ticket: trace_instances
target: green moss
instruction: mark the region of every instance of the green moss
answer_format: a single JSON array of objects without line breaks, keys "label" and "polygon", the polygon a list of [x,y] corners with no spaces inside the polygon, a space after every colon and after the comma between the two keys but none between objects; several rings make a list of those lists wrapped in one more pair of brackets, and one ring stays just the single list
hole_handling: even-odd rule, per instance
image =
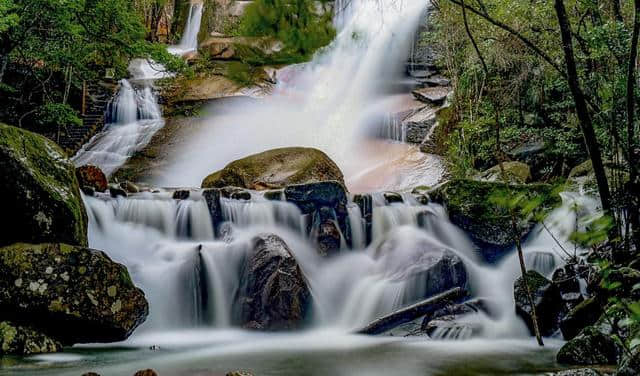
[{"label": "green moss", "polygon": [[291,148],[280,148],[267,151],[234,161],[221,170],[213,173],[203,180],[202,188],[220,188],[230,186],[253,189],[281,188],[287,185],[331,180],[335,180],[344,184],[342,174],[336,164],[324,153],[316,149],[295,147]]},{"label": "green moss", "polygon": [[[16,195],[19,189],[26,197],[6,197],[11,200],[22,200],[27,203],[31,200],[45,201],[45,205],[37,204],[39,208],[46,207],[53,208],[58,216],[63,211],[68,218],[51,218],[52,212],[34,209],[32,216],[40,215],[39,220],[52,224],[54,228],[61,228],[53,221],[64,221],[73,225],[73,229],[67,228],[73,234],[62,234],[62,236],[76,241],[80,245],[87,245],[87,217],[80,193],[74,167],[63,152],[55,143],[37,134],[0,123],[0,157],[6,162],[7,173],[15,173],[12,177],[16,179],[13,186],[4,189],[10,190]],[[60,204],[65,208],[56,208]],[[33,239],[16,239],[25,241]]]}]

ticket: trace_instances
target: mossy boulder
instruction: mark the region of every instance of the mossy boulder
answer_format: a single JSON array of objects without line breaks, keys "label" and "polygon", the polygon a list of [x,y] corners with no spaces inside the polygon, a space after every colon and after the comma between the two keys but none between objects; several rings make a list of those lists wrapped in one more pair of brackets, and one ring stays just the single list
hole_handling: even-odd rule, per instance
[{"label": "mossy boulder", "polygon": [[57,352],[62,350],[62,346],[60,342],[28,326],[17,325],[8,321],[2,321],[0,324],[0,356],[5,355],[27,355]]},{"label": "mossy boulder", "polygon": [[[564,312],[561,295],[556,285],[537,272],[531,270],[527,272],[527,280],[533,299],[537,317],[539,330],[543,336],[547,336],[551,335],[559,328],[559,324]],[[534,333],[531,304],[530,304],[523,278],[519,277],[514,284],[514,293],[516,314],[522,318],[532,334]]]},{"label": "mossy boulder", "polygon": [[602,332],[592,325],[584,329],[579,335],[566,343],[562,346],[557,355],[557,361],[562,364],[579,365],[599,365],[616,364],[620,353],[620,349],[612,337]]},{"label": "mossy boulder", "polygon": [[258,63],[281,51],[284,47],[282,43],[273,38],[263,37],[248,37],[236,36],[230,37],[224,36],[210,37],[199,45],[200,54],[205,54],[213,59],[222,60],[235,60],[250,61],[254,60]]},{"label": "mossy boulder", "polygon": [[504,176],[508,183],[523,184],[529,182],[531,179],[531,171],[528,165],[524,163],[516,161],[509,162],[504,162],[501,169],[500,165],[497,165],[477,175],[477,179],[484,181],[504,181],[502,171],[504,168]]},{"label": "mossy boulder", "polygon": [[[447,210],[451,221],[469,234],[471,238],[480,248],[487,261],[494,261],[514,245],[514,236],[511,223],[511,218],[507,209],[495,203],[496,198],[500,199],[509,196],[523,195],[525,199],[541,199],[539,210],[547,211],[561,204],[561,198],[554,190],[553,186],[545,184],[531,184],[521,185],[496,182],[487,182],[464,179],[456,179],[439,186],[429,193],[432,200],[445,206]],[[534,226],[535,222],[526,220],[519,223],[520,237],[525,237]]]},{"label": "mossy boulder", "polygon": [[290,147],[271,150],[249,156],[231,163],[221,170],[206,177],[202,183],[202,188],[219,188],[231,186],[257,190],[263,190],[279,188],[294,184],[303,184],[334,180],[344,184],[344,177],[337,165],[324,153],[317,149],[297,147]]},{"label": "mossy boulder", "polygon": [[21,242],[39,243],[46,242],[61,242],[77,245],[87,245],[87,216],[81,196],[74,168],[62,150],[53,142],[37,134],[0,123],[0,170],[3,174],[0,184],[0,198],[5,216],[4,224],[0,228],[0,246]]},{"label": "mossy boulder", "polygon": [[[570,172],[567,179],[567,186],[572,189],[589,194],[598,194],[598,189],[592,162],[590,159],[574,167]],[[613,179],[620,180],[624,183],[629,182],[629,176],[628,172],[622,170],[610,163],[605,163],[605,172],[610,182]]]},{"label": "mossy boulder", "polygon": [[18,243],[0,249],[0,296],[0,320],[9,320],[30,325],[65,344],[96,342],[109,342],[125,340],[145,319],[148,313],[148,305],[143,292],[134,285],[126,268],[122,265],[114,262],[104,252],[63,244],[41,244],[37,245]]},{"label": "mossy boulder", "polygon": [[603,302],[595,297],[588,298],[569,311],[565,317],[561,321],[560,326],[564,339],[569,340],[575,338],[584,327],[595,324],[603,313],[604,307]]}]

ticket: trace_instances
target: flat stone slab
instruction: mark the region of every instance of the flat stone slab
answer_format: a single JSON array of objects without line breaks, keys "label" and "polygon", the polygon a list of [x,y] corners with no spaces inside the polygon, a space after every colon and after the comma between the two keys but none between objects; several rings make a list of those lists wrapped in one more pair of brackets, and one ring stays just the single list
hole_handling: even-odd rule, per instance
[{"label": "flat stone slab", "polygon": [[450,91],[449,87],[427,87],[425,88],[417,89],[412,92],[416,99],[426,103],[430,103],[435,105],[439,105],[443,104],[446,98]]}]

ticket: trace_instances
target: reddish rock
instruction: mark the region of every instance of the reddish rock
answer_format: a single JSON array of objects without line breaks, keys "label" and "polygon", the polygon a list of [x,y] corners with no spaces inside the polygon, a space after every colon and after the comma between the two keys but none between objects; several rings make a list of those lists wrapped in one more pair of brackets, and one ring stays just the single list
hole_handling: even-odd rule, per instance
[{"label": "reddish rock", "polygon": [[79,182],[79,186],[83,189],[86,187],[91,188],[98,192],[105,192],[108,187],[108,183],[107,179],[105,175],[99,167],[92,165],[86,165],[76,168],[76,176]]}]

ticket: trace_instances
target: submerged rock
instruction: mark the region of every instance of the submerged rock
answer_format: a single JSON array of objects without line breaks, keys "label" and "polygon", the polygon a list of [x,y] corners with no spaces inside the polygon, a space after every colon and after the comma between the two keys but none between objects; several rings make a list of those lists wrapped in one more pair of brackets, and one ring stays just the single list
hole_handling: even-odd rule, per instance
[{"label": "submerged rock", "polygon": [[337,165],[324,153],[316,149],[296,147],[290,147],[271,150],[249,156],[231,163],[221,170],[209,175],[202,183],[202,188],[220,188],[230,186],[258,190],[281,188],[289,185],[311,183],[325,181],[338,181],[344,185],[344,177]]},{"label": "submerged rock", "polygon": [[49,353],[62,351],[62,346],[60,342],[30,327],[13,324],[12,322],[4,321],[0,323],[0,356],[5,355],[28,355],[44,353]]},{"label": "submerged rock", "polygon": [[380,259],[384,267],[385,277],[391,280],[404,282],[403,296],[397,296],[403,304],[410,304],[420,300],[446,291],[456,287],[466,290],[468,286],[468,278],[465,266],[460,257],[425,238],[410,240],[412,235],[401,232],[395,234],[378,245],[374,254],[375,259]]},{"label": "submerged rock", "polygon": [[[558,287],[537,272],[531,270],[527,272],[527,279],[531,293],[533,298],[536,311],[538,324],[540,331],[543,336],[548,336],[554,333],[559,327],[559,323],[564,312],[564,308]],[[532,312],[523,278],[519,277],[514,284],[514,295],[517,315],[523,319],[532,334],[534,333],[532,316]]]},{"label": "submerged rock", "polygon": [[297,262],[286,243],[276,235],[266,234],[255,237],[252,241],[252,248],[243,266],[240,281],[240,285],[234,306],[235,316],[237,323],[247,328],[263,330],[279,330],[296,329],[301,327],[308,315],[311,304],[311,294],[305,278]]},{"label": "submerged rock", "polygon": [[78,180],[79,186],[83,189],[90,188],[97,192],[105,192],[108,187],[108,183],[107,179],[105,175],[99,167],[92,165],[85,165],[80,167],[76,168],[75,172]]},{"label": "submerged rock", "polygon": [[[485,258],[489,261],[495,261],[514,245],[514,235],[508,210],[494,203],[494,198],[503,199],[507,195],[524,195],[526,199],[541,198],[541,210],[550,210],[561,203],[560,196],[553,191],[553,186],[544,184],[511,185],[495,182],[485,182],[461,179],[450,181],[436,188],[430,192],[430,196],[434,202],[441,203],[446,207],[451,221],[468,233],[476,245],[480,247]],[[525,237],[534,226],[534,222],[526,221],[519,224],[521,238]]]},{"label": "submerged rock", "polygon": [[11,320],[19,323],[26,322],[65,344],[96,342],[111,342],[124,340],[146,319],[148,312],[148,304],[142,291],[135,287],[126,268],[122,265],[114,262],[103,252],[64,244],[46,244],[34,245],[22,243],[0,248],[0,290],[0,320]]},{"label": "submerged rock", "polygon": [[3,174],[0,184],[0,198],[6,219],[0,227],[0,246],[21,242],[62,242],[78,245],[87,245],[87,216],[81,196],[74,168],[62,150],[53,142],[39,135],[18,128],[0,124],[0,170]]}]

